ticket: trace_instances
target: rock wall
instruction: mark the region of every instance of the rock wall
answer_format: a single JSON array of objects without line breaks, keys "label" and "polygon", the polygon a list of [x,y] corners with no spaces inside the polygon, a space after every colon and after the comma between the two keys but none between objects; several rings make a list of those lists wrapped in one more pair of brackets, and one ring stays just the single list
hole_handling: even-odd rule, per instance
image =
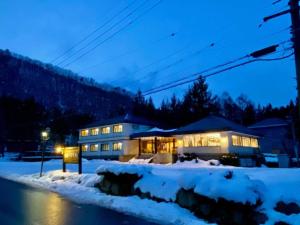
[{"label": "rock wall", "polygon": [[[247,203],[245,204],[227,200],[223,198],[214,199],[195,193],[193,189],[186,190],[182,188],[177,192],[176,201],[168,201],[176,203],[182,207],[187,209],[194,213],[196,216],[209,222],[224,225],[249,225],[262,224],[267,221],[267,216],[259,211],[262,202],[258,201],[254,204]],[[137,195],[143,198],[150,199],[159,202],[167,202],[165,199],[159,198],[152,195],[148,192],[144,192],[139,188],[135,188],[135,183],[141,179],[142,175],[123,173],[115,174],[111,172],[103,172],[98,174],[104,177],[97,187],[103,192],[111,195],[124,196]]]}]

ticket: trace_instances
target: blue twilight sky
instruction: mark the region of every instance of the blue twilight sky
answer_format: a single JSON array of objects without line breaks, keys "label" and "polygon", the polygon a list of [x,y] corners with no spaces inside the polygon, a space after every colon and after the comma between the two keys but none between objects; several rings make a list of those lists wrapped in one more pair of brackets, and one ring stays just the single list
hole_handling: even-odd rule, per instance
[{"label": "blue twilight sky", "polygon": [[[121,86],[135,92],[138,88],[144,91],[162,84],[244,55],[258,49],[290,39],[289,29],[290,19],[288,15],[273,20],[258,28],[263,17],[287,8],[287,0],[283,0],[276,5],[272,5],[273,0],[253,0],[249,1],[233,0],[163,0],[159,5],[84,57],[66,67],[84,76],[91,77],[97,81]],[[114,15],[125,7],[130,5],[127,10],[106,27],[99,30],[89,41],[106,30],[136,7],[140,6],[131,16],[118,25],[126,24],[131,18],[141,14],[144,10],[157,2],[156,0],[27,0],[0,0],[0,48],[10,50],[45,62],[49,62],[71,47]],[[285,104],[296,97],[296,86],[293,57],[284,60],[269,62],[258,62],[226,72],[208,79],[210,90],[215,94],[221,94],[225,91],[229,92],[234,98],[243,93],[249,96],[255,103],[266,104],[270,102],[277,106]],[[152,95],[156,103],[174,93],[180,97],[188,85]],[[120,27],[116,26],[97,40],[96,44],[101,42]],[[212,47],[208,47],[212,43],[216,44]]]}]

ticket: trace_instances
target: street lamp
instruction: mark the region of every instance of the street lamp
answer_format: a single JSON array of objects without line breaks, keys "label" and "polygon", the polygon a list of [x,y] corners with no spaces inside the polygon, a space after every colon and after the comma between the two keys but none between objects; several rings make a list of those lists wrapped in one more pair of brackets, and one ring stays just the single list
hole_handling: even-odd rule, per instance
[{"label": "street lamp", "polygon": [[41,147],[42,155],[41,163],[40,174],[40,178],[42,175],[43,168],[44,158],[44,152],[46,149],[46,143],[49,139],[50,135],[50,128],[46,128],[45,130],[41,132],[42,148]]}]

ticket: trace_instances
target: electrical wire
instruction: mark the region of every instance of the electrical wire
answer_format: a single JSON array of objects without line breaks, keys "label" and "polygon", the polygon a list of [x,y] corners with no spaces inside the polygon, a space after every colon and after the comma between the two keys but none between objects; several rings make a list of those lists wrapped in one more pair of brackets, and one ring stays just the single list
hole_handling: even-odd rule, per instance
[{"label": "electrical wire", "polygon": [[[107,63],[111,62],[128,55],[135,53],[140,48],[134,48],[134,49],[123,52],[123,53],[116,56],[111,57],[93,65],[86,67],[80,70],[79,72],[87,71],[88,70],[104,64]],[[173,32],[173,33],[166,35],[156,40],[150,42],[149,45],[150,46],[155,45],[170,38],[177,36],[177,32]]]},{"label": "electrical wire", "polygon": [[163,0],[160,0],[157,2],[149,8],[145,10],[145,11],[129,22],[124,26],[109,36],[101,42],[99,43],[95,46],[86,52],[76,58],[72,61],[63,66],[66,67],[77,61],[81,58],[88,54],[107,41],[113,38],[113,37],[121,32],[138,20],[144,16],[153,9],[163,2]]},{"label": "electrical wire", "polygon": [[242,66],[255,62],[260,61],[273,61],[280,60],[288,58],[294,54],[294,52],[286,56],[275,58],[268,59],[264,58],[257,58],[253,59],[234,65],[228,67],[214,72],[206,75],[203,75],[203,73],[197,73],[190,75],[193,76],[198,76],[197,78],[193,78],[188,80],[184,80],[184,81],[178,83],[173,81],[171,84],[171,81],[167,87],[166,83],[163,87],[159,88],[159,87],[148,90],[143,92],[142,95],[145,96],[159,92],[170,89],[175,87],[180,86],[184,84],[190,83],[197,80],[200,75],[201,75],[205,78],[216,75],[217,74],[236,68]]},{"label": "electrical wire", "polygon": [[79,54],[90,46],[94,43],[100,38],[111,31],[116,27],[117,27],[129,18],[135,13],[143,7],[149,0],[145,0],[135,8],[128,13],[119,20],[113,24],[105,30],[90,41],[82,47],[76,51],[68,57],[58,63],[57,65],[61,65],[64,66],[62,64],[67,61],[71,58]]},{"label": "electrical wire", "polygon": [[59,59],[66,55],[82,43],[88,39],[104,27],[129,8],[131,7],[136,0],[133,0],[133,1],[120,10],[115,14],[104,22],[101,26],[98,27],[94,30],[88,34],[79,41],[76,43],[71,47],[55,58],[50,61],[50,63],[53,63]]}]

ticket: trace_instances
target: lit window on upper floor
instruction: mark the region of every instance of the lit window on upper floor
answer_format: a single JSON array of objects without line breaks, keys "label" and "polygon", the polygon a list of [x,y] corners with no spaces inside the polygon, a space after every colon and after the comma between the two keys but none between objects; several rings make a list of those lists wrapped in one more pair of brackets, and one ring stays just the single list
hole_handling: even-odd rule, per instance
[{"label": "lit window on upper floor", "polygon": [[108,126],[106,127],[102,127],[101,130],[101,134],[109,134],[110,132],[110,127]]},{"label": "lit window on upper floor", "polygon": [[114,133],[118,133],[123,132],[123,125],[119,124],[118,125],[114,125],[113,127],[113,131]]},{"label": "lit window on upper floor", "polygon": [[85,137],[89,135],[89,130],[87,129],[82,130],[80,131],[80,135],[81,137]]},{"label": "lit window on upper floor", "polygon": [[95,136],[99,134],[99,128],[93,128],[91,129],[90,130],[90,134],[93,136]]}]

